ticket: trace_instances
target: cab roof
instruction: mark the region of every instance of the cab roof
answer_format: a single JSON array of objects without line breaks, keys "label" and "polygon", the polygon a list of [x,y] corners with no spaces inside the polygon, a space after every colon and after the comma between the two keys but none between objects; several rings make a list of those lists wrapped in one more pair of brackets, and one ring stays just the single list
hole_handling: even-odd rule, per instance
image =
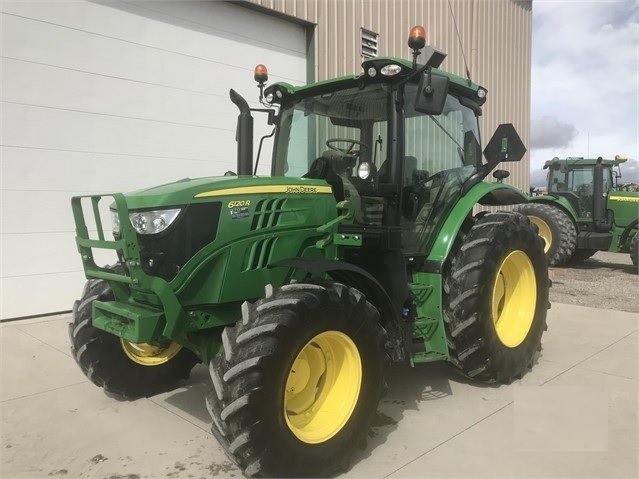
[{"label": "cab roof", "polygon": [[[290,97],[305,97],[325,92],[354,87],[361,84],[382,83],[393,83],[407,77],[415,71],[411,61],[404,59],[392,57],[376,57],[362,62],[362,72],[358,74],[342,76],[300,86],[296,86],[283,82],[278,82],[271,85],[265,90],[265,95],[272,94],[276,97],[275,102],[280,102]],[[481,86],[457,75],[433,67],[431,72],[450,78],[450,90],[471,98],[481,105],[485,99],[485,95],[479,99],[477,92],[481,89],[485,91]],[[392,64],[399,65],[400,72],[392,76],[385,76],[380,73],[383,67]],[[417,70],[424,65],[418,64]],[[371,68],[375,73],[371,75]]]},{"label": "cab roof", "polygon": [[554,165],[577,166],[593,166],[599,162],[606,166],[616,166],[627,161],[627,158],[619,155],[616,155],[614,159],[605,159],[601,157],[595,158],[573,157],[569,157],[562,159],[556,157],[550,160],[546,161],[543,168],[546,169]]}]

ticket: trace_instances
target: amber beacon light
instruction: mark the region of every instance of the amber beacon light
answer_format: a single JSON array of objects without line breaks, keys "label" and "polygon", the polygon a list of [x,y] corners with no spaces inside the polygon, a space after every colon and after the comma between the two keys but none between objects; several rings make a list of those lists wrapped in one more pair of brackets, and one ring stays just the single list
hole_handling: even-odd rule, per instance
[{"label": "amber beacon light", "polygon": [[263,96],[263,92],[265,84],[268,80],[268,71],[265,65],[261,64],[257,64],[254,69],[254,80],[258,83],[258,87],[260,91],[259,100],[262,103]]},{"label": "amber beacon light", "polygon": [[268,80],[268,71],[265,65],[261,64],[256,65],[256,66],[254,70],[254,80],[259,83],[266,83]]},{"label": "amber beacon light", "polygon": [[420,50],[425,46],[426,37],[426,33],[424,27],[419,25],[411,28],[408,41],[408,45],[411,49],[415,51]]}]

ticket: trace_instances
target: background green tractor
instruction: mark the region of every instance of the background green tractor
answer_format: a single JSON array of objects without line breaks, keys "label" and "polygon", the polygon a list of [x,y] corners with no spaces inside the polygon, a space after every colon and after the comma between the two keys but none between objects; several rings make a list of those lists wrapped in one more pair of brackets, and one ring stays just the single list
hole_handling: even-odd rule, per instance
[{"label": "background green tractor", "polygon": [[558,266],[573,260],[580,261],[589,258],[599,250],[615,252],[629,253],[633,263],[636,267],[638,252],[637,235],[639,211],[639,193],[622,188],[619,184],[620,173],[619,165],[627,160],[619,157],[612,160],[599,159],[570,158],[564,159],[555,158],[545,163],[544,168],[549,170],[546,194],[530,198],[530,203],[518,206],[516,210],[526,215],[539,229],[539,233],[545,241],[545,249],[549,265]]},{"label": "background green tractor", "polygon": [[[238,107],[238,175],[186,180],[127,194],[110,194],[115,238],[107,240],[100,217],[102,196],[72,198],[78,244],[88,282],[69,328],[74,358],[91,381],[119,397],[134,398],[173,388],[197,362],[208,363],[213,386],[205,400],[213,421],[212,432],[228,454],[248,476],[328,476],[347,467],[352,452],[363,445],[385,386],[384,371],[388,361],[415,363],[445,360],[466,376],[484,382],[511,382],[533,366],[546,325],[549,281],[542,241],[525,215],[504,212],[472,214],[477,205],[499,206],[527,202],[525,194],[509,185],[482,181],[502,161],[519,161],[525,150],[512,125],[501,125],[483,152],[488,162],[482,162],[478,121],[487,90],[438,68],[445,55],[425,45],[422,28],[411,32],[414,61],[380,57],[363,62],[363,73],[299,87],[278,83],[265,88],[266,72],[261,64],[255,73],[266,108],[251,110],[245,100],[232,90],[231,99]],[[271,177],[253,176],[253,111],[266,112],[274,130]],[[94,255],[104,249],[116,250],[119,259],[115,267],[98,266]],[[415,64],[421,48],[422,65]]]}]

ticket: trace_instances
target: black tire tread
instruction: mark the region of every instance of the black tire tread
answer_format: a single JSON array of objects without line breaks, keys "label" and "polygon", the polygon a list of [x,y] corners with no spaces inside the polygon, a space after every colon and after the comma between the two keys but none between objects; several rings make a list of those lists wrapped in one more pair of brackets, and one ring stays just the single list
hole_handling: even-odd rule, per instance
[{"label": "black tire tread", "polygon": [[[564,211],[559,208],[549,204],[531,203],[516,206],[515,211],[528,216],[530,215],[539,217],[548,224],[552,231],[553,237],[553,242],[546,254],[547,260],[549,266],[560,266],[565,264],[570,261],[575,252],[577,244],[577,230],[572,220]],[[559,241],[554,240],[558,237]]]},{"label": "black tire tread", "polygon": [[278,288],[266,287],[266,297],[254,303],[245,302],[242,307],[242,320],[224,330],[224,354],[211,361],[210,368],[213,385],[206,398],[207,408],[213,419],[212,432],[228,455],[247,476],[329,476],[348,467],[348,461],[355,448],[365,440],[383,390],[383,377],[379,377],[379,387],[375,398],[368,397],[360,407],[365,411],[367,426],[356,430],[343,450],[331,457],[309,459],[303,464],[289,453],[284,460],[277,438],[268,437],[263,423],[268,420],[257,410],[263,407],[265,390],[277,388],[279,384],[267,383],[265,377],[280,366],[274,358],[291,338],[291,334],[298,334],[309,320],[307,316],[312,311],[347,311],[349,317],[365,317],[366,335],[372,335],[382,356],[379,375],[383,376],[385,334],[379,323],[379,313],[358,291],[338,283],[313,284],[309,283],[295,283]]},{"label": "black tire tread", "polygon": [[[543,252],[543,242],[526,216],[516,213],[498,212],[486,214],[462,237],[445,270],[444,316],[451,363],[465,376],[483,382],[510,382],[515,378],[521,377],[532,366],[541,347],[541,337],[546,327],[546,316],[549,305],[548,296],[549,282],[545,256]],[[500,253],[515,249],[514,245],[519,245],[525,249],[535,268],[537,281],[537,306],[534,320],[527,338],[521,345],[511,350],[502,345],[494,331],[490,309],[493,278],[486,278],[488,273],[494,274],[504,256]]]},{"label": "black tire tread", "polygon": [[[141,366],[127,357],[120,344],[120,338],[92,326],[92,304],[94,300],[108,301],[113,299],[113,294],[107,281],[92,279],[85,284],[82,297],[73,304],[72,319],[68,326],[71,353],[76,362],[89,380],[110,394],[123,399],[133,399],[150,396],[173,389],[180,380],[188,379],[191,370],[198,361],[197,355],[183,347],[178,354],[165,364],[154,366]],[[110,268],[119,273],[125,272],[124,266],[118,265]]]}]

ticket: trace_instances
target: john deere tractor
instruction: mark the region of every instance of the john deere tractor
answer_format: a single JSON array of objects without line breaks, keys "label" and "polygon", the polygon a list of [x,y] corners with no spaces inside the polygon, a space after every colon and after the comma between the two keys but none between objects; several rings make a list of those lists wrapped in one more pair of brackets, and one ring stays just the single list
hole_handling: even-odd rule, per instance
[{"label": "john deere tractor", "polygon": [[516,207],[517,211],[527,215],[532,222],[539,227],[539,233],[545,241],[545,250],[548,262],[552,266],[559,266],[571,261],[581,261],[589,258],[600,250],[613,252],[630,253],[633,264],[637,267],[638,245],[639,192],[626,191],[619,185],[620,171],[619,165],[627,160],[618,156],[611,160],[600,158],[595,159],[575,158],[560,159],[555,158],[546,162],[543,169],[549,169],[547,189],[545,194],[530,198],[530,202]]},{"label": "john deere tractor", "polygon": [[[487,90],[465,79],[438,69],[446,55],[425,45],[423,28],[415,27],[410,34],[413,62],[397,58],[366,59],[359,74],[302,86],[277,83],[266,87],[266,69],[259,64],[255,74],[265,108],[253,109],[232,89],[229,96],[239,109],[237,174],[181,181],[131,193],[72,198],[78,245],[88,282],[80,300],[75,303],[69,329],[73,356],[90,380],[112,394],[131,399],[173,389],[199,361],[209,366],[212,387],[206,398],[215,438],[247,476],[327,476],[347,468],[351,453],[364,444],[385,385],[384,374],[388,362],[420,363],[445,360],[465,376],[484,382],[511,382],[533,366],[546,325],[549,281],[542,240],[526,216],[509,212],[472,213],[477,205],[498,206],[527,202],[524,193],[499,181],[483,181],[503,161],[519,161],[526,150],[511,125],[501,125],[481,155],[478,121]],[[263,112],[274,129],[271,176],[256,176],[252,150],[253,111]],[[100,219],[100,199],[111,202],[114,239],[109,239]],[[119,261],[113,267],[99,266],[94,255],[101,249],[116,250]]]}]

